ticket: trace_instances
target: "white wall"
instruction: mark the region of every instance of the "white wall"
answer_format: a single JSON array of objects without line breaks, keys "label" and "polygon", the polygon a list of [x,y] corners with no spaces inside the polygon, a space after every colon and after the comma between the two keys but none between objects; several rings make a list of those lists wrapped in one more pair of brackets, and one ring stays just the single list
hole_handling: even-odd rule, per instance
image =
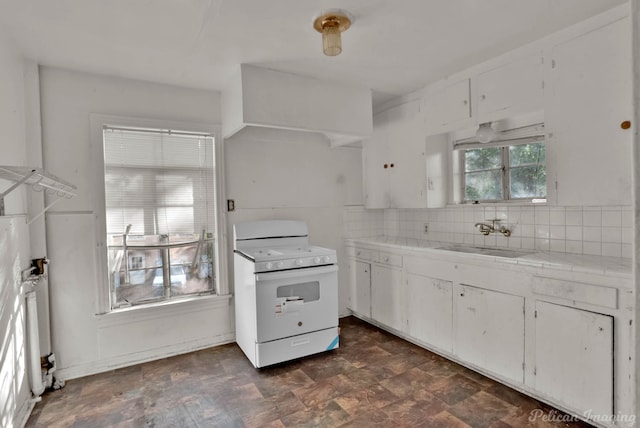
[{"label": "white wall", "polygon": [[239,222],[272,219],[289,219],[305,221],[309,228],[311,244],[337,249],[339,265],[340,314],[347,315],[348,279],[347,266],[339,264],[345,257],[343,241],[343,211],[345,206],[362,204],[362,178],[361,149],[348,147],[330,148],[328,142],[317,135],[298,134],[299,140],[287,142],[285,136],[281,139],[260,140],[235,137],[226,141],[226,197],[235,200],[236,211],[228,214],[228,236],[232,236],[232,225]]},{"label": "white wall", "polygon": [[[46,216],[49,265],[53,349],[59,365],[58,377],[67,379],[234,340],[233,302],[206,299],[183,306],[141,309],[122,313],[97,315],[100,277],[98,264],[103,238],[97,234],[97,198],[102,194],[98,159],[103,155],[90,143],[90,115],[96,114],[187,122],[220,123],[220,102],[218,93],[102,76],[45,67],[40,71],[44,162],[48,171],[78,186],[78,196],[55,206]],[[226,197],[236,200],[237,211],[227,214],[228,235],[234,222],[260,219],[291,218],[307,221],[313,244],[337,249],[340,259],[343,254],[343,210],[345,205],[361,204],[361,151],[357,148],[330,148],[328,143],[316,135],[305,134],[295,141],[235,139],[225,142]],[[340,274],[341,294],[341,313],[345,313],[347,285],[346,270]]]},{"label": "white wall", "polygon": [[230,300],[212,298],[104,315],[95,315],[100,311],[98,306],[99,286],[104,279],[98,273],[105,238],[98,235],[98,203],[103,196],[103,188],[100,182],[102,153],[100,149],[92,146],[90,136],[90,114],[99,114],[171,121],[217,124],[220,120],[220,97],[218,93],[68,71],[44,67],[40,72],[44,163],[46,170],[78,186],[78,197],[60,203],[47,213],[46,218],[51,302],[52,342],[59,366],[58,377],[67,379],[234,340],[233,312]]},{"label": "white wall", "polygon": [[[6,199],[6,211],[8,215],[0,218],[0,418],[0,426],[7,427],[20,426],[28,413],[30,393],[27,372],[27,347],[25,309],[25,301],[21,291],[20,271],[27,268],[30,264],[29,231],[25,219],[25,191],[21,188]],[[22,165],[26,164],[25,135],[25,74],[27,67],[22,57],[14,51],[7,41],[0,37],[0,113],[0,165]],[[0,180],[0,192],[7,189],[9,182]]]}]

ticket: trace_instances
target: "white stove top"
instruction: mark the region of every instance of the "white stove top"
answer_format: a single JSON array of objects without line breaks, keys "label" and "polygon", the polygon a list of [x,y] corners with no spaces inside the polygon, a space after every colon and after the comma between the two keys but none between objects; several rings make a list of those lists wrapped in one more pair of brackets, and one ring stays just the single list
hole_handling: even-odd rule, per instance
[{"label": "white stove top", "polygon": [[305,222],[285,220],[264,221],[241,223],[234,225],[234,251],[241,256],[254,262],[256,273],[313,267],[337,264],[336,250],[310,245],[308,243],[308,231]]},{"label": "white stove top", "polygon": [[335,251],[321,247],[309,245],[296,245],[292,246],[276,246],[252,248],[243,249],[241,252],[250,258],[257,262],[264,261],[269,261],[285,259],[307,257],[328,255],[335,254]]},{"label": "white stove top", "polygon": [[236,249],[236,252],[255,262],[255,272],[262,272],[301,268],[333,264],[337,263],[336,253],[335,250],[309,245],[294,245],[292,246],[277,246]]}]

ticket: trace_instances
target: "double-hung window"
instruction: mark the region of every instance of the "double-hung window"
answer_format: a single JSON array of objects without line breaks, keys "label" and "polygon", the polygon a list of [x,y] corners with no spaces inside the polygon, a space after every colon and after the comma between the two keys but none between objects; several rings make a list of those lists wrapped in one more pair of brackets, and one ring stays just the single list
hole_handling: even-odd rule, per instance
[{"label": "double-hung window", "polygon": [[117,128],[104,126],[103,133],[107,255],[111,308],[149,303],[189,296],[216,293],[218,264],[216,238],[215,155],[213,135],[155,129]]},{"label": "double-hung window", "polygon": [[546,197],[546,164],[544,136],[541,132],[542,126],[539,125],[516,130],[502,131],[497,140],[487,144],[478,143],[473,141],[459,141],[454,143],[454,148],[460,152],[463,169],[463,201],[469,203],[509,201],[510,200],[533,201],[543,201]]}]

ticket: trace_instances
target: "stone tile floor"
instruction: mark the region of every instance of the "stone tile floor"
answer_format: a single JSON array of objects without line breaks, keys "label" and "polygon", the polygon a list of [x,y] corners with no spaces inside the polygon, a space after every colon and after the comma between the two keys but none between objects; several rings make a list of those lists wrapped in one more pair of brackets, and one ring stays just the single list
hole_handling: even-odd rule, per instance
[{"label": "stone tile floor", "polygon": [[253,367],[236,344],[225,345],[69,381],[64,389],[45,394],[34,410],[26,427],[365,427],[586,427],[590,425],[575,421],[566,422],[567,415],[474,372],[352,317],[340,319],[341,331],[340,349],[258,370]]}]

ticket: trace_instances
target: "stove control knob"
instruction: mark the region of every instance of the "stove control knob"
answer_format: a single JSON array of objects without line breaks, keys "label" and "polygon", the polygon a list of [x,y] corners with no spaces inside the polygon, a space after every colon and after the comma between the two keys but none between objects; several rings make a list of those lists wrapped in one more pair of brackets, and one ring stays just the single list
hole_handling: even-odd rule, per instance
[{"label": "stove control knob", "polygon": [[301,259],[297,259],[295,262],[296,265],[298,266],[302,266],[303,262],[303,260]]},{"label": "stove control knob", "polygon": [[328,256],[324,256],[323,258],[323,262],[325,263],[329,263],[330,261],[330,257]]},{"label": "stove control knob", "polygon": [[315,264],[319,264],[321,261],[320,257],[316,257],[314,258],[313,259],[313,263]]},{"label": "stove control knob", "polygon": [[279,263],[278,261],[276,265],[277,267],[278,268],[283,268],[284,266],[284,264],[281,260]]},{"label": "stove control knob", "polygon": [[265,265],[265,267],[267,270],[271,270],[273,268],[273,264],[271,262],[267,262]]}]

